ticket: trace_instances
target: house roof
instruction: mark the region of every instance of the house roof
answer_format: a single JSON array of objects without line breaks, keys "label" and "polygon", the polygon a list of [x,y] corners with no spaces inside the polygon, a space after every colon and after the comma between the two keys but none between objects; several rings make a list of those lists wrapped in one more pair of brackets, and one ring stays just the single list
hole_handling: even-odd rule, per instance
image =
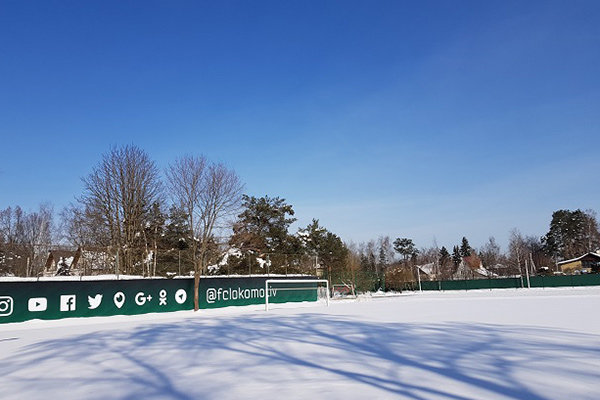
[{"label": "house roof", "polygon": [[589,252],[579,257],[567,260],[564,260],[557,263],[559,265],[561,265],[576,262],[581,260],[589,256],[590,256],[599,260],[600,260],[600,254],[593,252]]},{"label": "house roof", "polygon": [[435,273],[435,263],[427,263],[429,264],[419,265],[418,264],[417,268],[427,275],[431,275]]},{"label": "house roof", "polygon": [[73,257],[75,252],[74,251],[62,250],[50,250],[49,254],[53,257],[55,261],[57,261],[61,258],[65,258]]}]

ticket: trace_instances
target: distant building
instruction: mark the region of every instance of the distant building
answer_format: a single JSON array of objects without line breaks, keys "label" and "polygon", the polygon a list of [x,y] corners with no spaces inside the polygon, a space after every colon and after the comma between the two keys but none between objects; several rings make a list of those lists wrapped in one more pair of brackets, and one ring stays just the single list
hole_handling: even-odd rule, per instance
[{"label": "distant building", "polygon": [[91,249],[78,247],[76,250],[50,250],[46,262],[44,270],[44,276],[69,275],[75,276],[84,275],[98,275],[115,273],[115,262],[114,257],[107,252],[105,248],[100,247]]},{"label": "distant building", "polygon": [[76,275],[78,262],[81,256],[81,250],[79,247],[76,251],[62,250],[50,250],[45,264],[44,272],[44,276],[54,276],[58,275],[61,276]]},{"label": "distant building", "polygon": [[436,269],[436,263],[432,262],[427,264],[421,265],[417,265],[416,267],[420,273],[421,279],[426,280],[436,280],[438,274],[436,273],[438,269],[437,267]]},{"label": "distant building", "polygon": [[586,254],[576,258],[562,261],[557,263],[561,271],[566,274],[587,273],[600,273],[600,254],[592,252]]},{"label": "distant building", "polygon": [[485,268],[481,260],[475,253],[471,255],[466,257],[462,257],[462,259],[451,279],[461,280],[466,279],[475,279],[490,278],[496,276],[498,276]]}]

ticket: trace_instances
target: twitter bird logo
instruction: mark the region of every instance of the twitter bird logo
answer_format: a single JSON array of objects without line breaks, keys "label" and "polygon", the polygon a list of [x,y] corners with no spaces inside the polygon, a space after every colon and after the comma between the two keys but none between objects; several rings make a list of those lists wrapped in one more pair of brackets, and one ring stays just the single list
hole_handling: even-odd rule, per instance
[{"label": "twitter bird logo", "polygon": [[96,309],[101,303],[103,295],[102,294],[98,294],[94,297],[88,296],[89,309]]}]

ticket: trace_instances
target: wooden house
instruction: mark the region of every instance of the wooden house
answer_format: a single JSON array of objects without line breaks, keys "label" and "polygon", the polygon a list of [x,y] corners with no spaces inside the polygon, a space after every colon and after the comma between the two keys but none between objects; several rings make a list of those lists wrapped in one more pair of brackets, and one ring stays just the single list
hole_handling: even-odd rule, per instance
[{"label": "wooden house", "polygon": [[576,258],[562,261],[557,263],[561,271],[566,274],[587,273],[600,273],[600,254],[593,252],[591,252]]}]

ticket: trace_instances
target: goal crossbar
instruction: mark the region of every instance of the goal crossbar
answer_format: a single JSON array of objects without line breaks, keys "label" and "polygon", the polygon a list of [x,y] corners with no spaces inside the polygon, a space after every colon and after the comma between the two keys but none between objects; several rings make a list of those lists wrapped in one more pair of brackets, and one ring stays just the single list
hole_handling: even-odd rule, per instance
[{"label": "goal crossbar", "polygon": [[[326,283],[326,303],[329,307],[329,285],[328,280],[322,279],[267,279],[265,282],[265,311],[268,311],[269,307],[269,284],[272,283]],[[308,288],[301,287],[303,288],[280,288],[283,290],[288,290],[313,289],[312,287]],[[314,288],[314,289],[318,290],[318,287]]]}]

